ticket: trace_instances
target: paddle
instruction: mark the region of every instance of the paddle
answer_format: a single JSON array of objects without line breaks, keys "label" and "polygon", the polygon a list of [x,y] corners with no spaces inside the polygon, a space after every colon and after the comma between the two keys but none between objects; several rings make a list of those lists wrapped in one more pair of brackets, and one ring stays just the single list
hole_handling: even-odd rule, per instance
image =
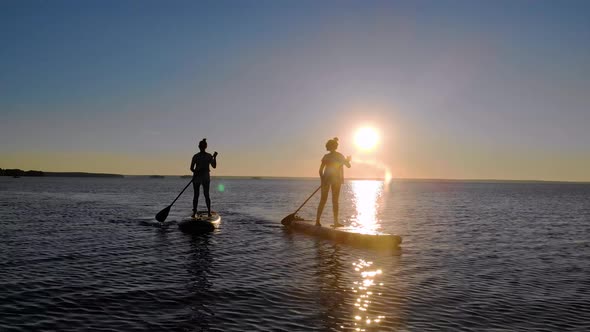
[{"label": "paddle", "polygon": [[285,217],[281,222],[284,226],[288,226],[295,220],[295,216],[298,211],[314,196],[321,187],[321,184],[303,203],[295,212]]},{"label": "paddle", "polygon": [[169,213],[172,206],[176,201],[183,193],[189,186],[192,182],[194,180],[189,181],[189,182],[180,193],[169,206],[162,210],[155,216],[156,220],[160,222],[164,222],[166,219]]}]

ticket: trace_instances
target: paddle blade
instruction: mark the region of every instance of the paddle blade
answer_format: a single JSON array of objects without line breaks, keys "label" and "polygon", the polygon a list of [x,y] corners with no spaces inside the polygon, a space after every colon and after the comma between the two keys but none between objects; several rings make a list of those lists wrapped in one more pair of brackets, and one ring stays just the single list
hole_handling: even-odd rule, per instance
[{"label": "paddle blade", "polygon": [[169,206],[159,212],[156,216],[156,220],[160,222],[164,222],[166,219],[170,211],[171,207],[172,206]]},{"label": "paddle blade", "polygon": [[293,213],[289,215],[282,219],[281,223],[285,226],[290,226],[291,223],[296,220],[295,215],[295,213]]}]

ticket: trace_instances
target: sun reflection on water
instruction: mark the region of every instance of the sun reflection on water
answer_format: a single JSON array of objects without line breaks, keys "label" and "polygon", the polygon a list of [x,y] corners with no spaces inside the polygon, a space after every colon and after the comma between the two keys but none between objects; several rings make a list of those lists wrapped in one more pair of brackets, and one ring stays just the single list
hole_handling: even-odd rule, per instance
[{"label": "sun reflection on water", "polygon": [[383,181],[363,180],[356,180],[352,182],[352,189],[354,197],[355,209],[356,215],[351,219],[352,223],[351,224],[354,228],[358,228],[360,231],[368,233],[378,231],[379,227],[380,227],[377,215],[378,213],[378,201],[383,192]]},{"label": "sun reflection on water", "polygon": [[[374,330],[379,323],[385,319],[385,316],[381,315],[371,315],[369,311],[368,311],[374,295],[373,288],[376,287],[375,279],[382,275],[382,271],[379,269],[372,269],[372,262],[359,259],[358,261],[353,263],[355,271],[359,273],[361,277],[361,281],[354,281],[354,285],[351,289],[354,294],[358,296],[354,304],[353,329],[356,331],[365,331],[368,329]],[[383,283],[378,283],[379,287],[383,285]],[[381,295],[381,293],[376,294]]]}]

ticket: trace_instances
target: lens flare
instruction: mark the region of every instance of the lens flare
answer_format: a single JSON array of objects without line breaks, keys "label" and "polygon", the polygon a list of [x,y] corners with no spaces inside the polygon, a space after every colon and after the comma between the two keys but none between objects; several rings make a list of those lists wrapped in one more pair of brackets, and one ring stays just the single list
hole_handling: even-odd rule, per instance
[{"label": "lens flare", "polygon": [[391,182],[393,179],[393,175],[391,169],[385,164],[376,160],[355,159],[354,162],[356,164],[363,164],[368,165],[372,167],[374,167],[383,171],[384,189],[385,191],[389,191]]}]

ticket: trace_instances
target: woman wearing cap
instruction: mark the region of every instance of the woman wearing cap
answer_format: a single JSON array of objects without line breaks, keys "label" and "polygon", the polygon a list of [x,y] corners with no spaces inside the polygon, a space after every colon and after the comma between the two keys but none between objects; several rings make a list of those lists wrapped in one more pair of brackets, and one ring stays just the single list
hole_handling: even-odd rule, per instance
[{"label": "woman wearing cap", "polygon": [[204,139],[200,141],[198,145],[200,152],[194,155],[191,162],[190,169],[193,174],[193,186],[194,190],[193,207],[193,211],[192,218],[194,218],[197,211],[199,191],[199,187],[203,185],[203,191],[206,202],[208,212],[208,216],[211,217],[211,203],[209,194],[210,182],[210,174],[209,164],[215,169],[217,165],[216,161],[217,151],[212,155],[206,152],[207,144],[205,137]]},{"label": "woman wearing cap", "polygon": [[344,226],[338,222],[339,204],[339,197],[341,185],[343,182],[343,166],[345,165],[349,168],[352,166],[350,165],[351,157],[349,156],[345,158],[342,154],[336,151],[338,147],[338,138],[336,137],[327,142],[325,146],[329,153],[325,155],[322,159],[321,165],[319,170],[319,174],[321,179],[321,199],[317,211],[316,222],[316,226],[321,226],[320,219],[327,200],[328,194],[331,188],[332,194],[332,200],[334,219],[334,227]]}]

